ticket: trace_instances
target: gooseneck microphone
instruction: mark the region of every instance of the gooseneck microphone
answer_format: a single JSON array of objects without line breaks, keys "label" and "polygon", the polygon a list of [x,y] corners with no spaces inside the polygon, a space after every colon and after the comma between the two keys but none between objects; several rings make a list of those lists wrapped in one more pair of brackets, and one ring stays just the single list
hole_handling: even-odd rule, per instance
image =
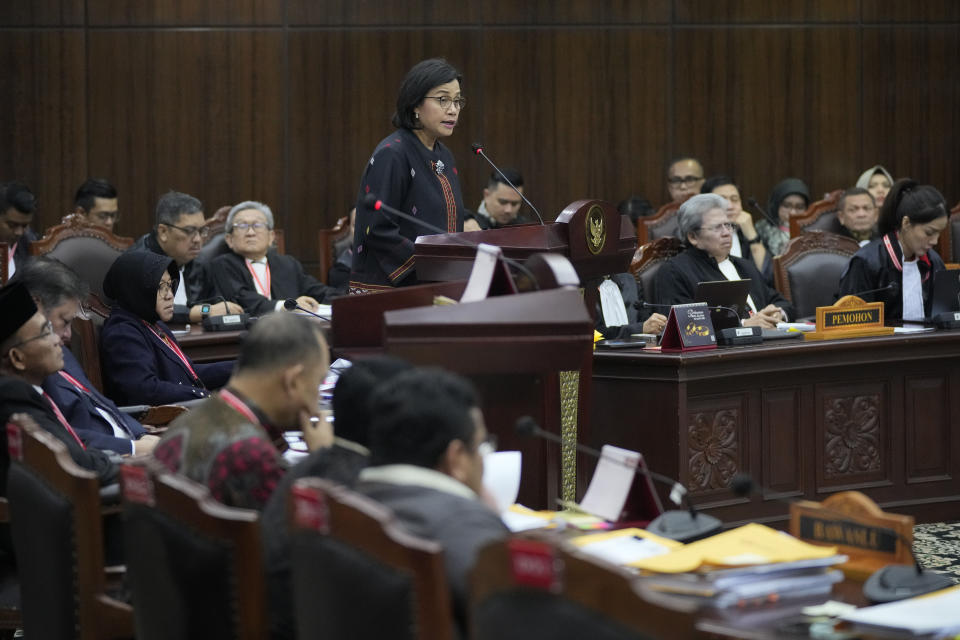
[{"label": "gooseneck microphone", "polygon": [[889,282],[886,286],[878,288],[860,291],[850,294],[844,294],[847,295],[852,295],[857,297],[861,297],[865,295],[887,291],[891,291],[895,293],[899,291],[900,287],[897,282]]},{"label": "gooseneck microphone", "polygon": [[[657,482],[671,487],[670,499],[679,506],[685,500],[687,510],[667,510],[647,525],[647,531],[663,537],[686,543],[701,539],[720,532],[724,524],[714,516],[698,512],[686,488],[675,480],[664,475],[629,464],[618,458],[603,455],[602,452],[575,441],[574,446],[578,451],[598,460],[607,460],[628,468],[635,474],[641,474]],[[558,444],[563,444],[562,438],[541,428],[531,416],[523,416],[516,421],[514,428],[515,433],[520,436],[541,438]]]},{"label": "gooseneck microphone", "polygon": [[296,299],[291,298],[284,300],[283,307],[288,311],[298,310],[323,320],[330,322],[332,319],[328,317],[318,314],[300,305]]},{"label": "gooseneck microphone", "polygon": [[758,202],[755,198],[751,196],[747,200],[748,206],[761,213],[764,218],[775,228],[779,228],[780,222],[772,217]]},{"label": "gooseneck microphone", "polygon": [[[376,211],[383,211],[414,223],[436,234],[447,235],[447,231],[391,206],[378,199],[374,193],[370,192],[365,195],[363,199],[364,205]],[[539,285],[533,273],[519,261],[506,257],[501,252],[496,258],[506,264],[515,268],[529,278],[535,290],[539,290]],[[458,236],[450,236],[462,245],[477,249],[479,244]]]},{"label": "gooseneck microphone", "polygon": [[475,154],[484,158],[497,173],[521,198],[533,211],[536,215],[541,225],[545,225],[543,218],[536,208],[523,194],[503,173],[496,164],[492,162],[484,152],[483,145],[479,143],[475,143],[470,146]]},{"label": "gooseneck microphone", "polygon": [[[874,572],[863,585],[863,593],[871,602],[880,603],[910,598],[952,586],[954,582],[946,576],[926,571],[921,567],[909,541],[896,530],[884,527],[883,530],[896,538],[907,551],[913,561],[913,565],[890,564]],[[739,497],[748,497],[754,493],[760,493],[768,499],[788,505],[795,504],[793,500],[768,493],[755,483],[750,474],[738,473],[731,481],[729,487],[732,493]],[[828,513],[839,522],[860,527],[865,526],[841,512],[821,506],[824,512]]]}]

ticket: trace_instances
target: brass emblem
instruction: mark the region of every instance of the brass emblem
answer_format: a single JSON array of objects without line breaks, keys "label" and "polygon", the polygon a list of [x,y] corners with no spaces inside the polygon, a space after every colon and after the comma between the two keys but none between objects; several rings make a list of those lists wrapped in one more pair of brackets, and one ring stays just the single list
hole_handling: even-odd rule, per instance
[{"label": "brass emblem", "polygon": [[592,254],[598,254],[604,249],[606,238],[606,231],[604,221],[603,211],[600,206],[595,205],[589,209],[586,219],[586,233],[587,247]]}]

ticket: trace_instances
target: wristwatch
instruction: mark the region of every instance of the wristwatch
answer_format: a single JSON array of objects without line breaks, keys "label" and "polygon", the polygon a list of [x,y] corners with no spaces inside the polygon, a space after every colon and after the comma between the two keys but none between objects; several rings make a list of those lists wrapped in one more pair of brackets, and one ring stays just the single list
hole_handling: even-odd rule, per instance
[{"label": "wristwatch", "polygon": [[759,238],[759,234],[752,239],[747,239],[747,243],[750,245],[761,243],[761,239]]},{"label": "wristwatch", "polygon": [[208,316],[211,308],[209,304],[202,304],[200,309],[202,317],[204,318]]}]

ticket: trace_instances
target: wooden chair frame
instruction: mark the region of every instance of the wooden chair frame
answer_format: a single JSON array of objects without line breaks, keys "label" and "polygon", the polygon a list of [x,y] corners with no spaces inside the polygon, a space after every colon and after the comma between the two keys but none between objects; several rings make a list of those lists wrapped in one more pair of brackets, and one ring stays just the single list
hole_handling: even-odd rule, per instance
[{"label": "wooden chair frame", "polygon": [[788,267],[801,258],[812,253],[821,253],[834,254],[848,257],[854,255],[860,248],[859,243],[851,238],[823,231],[810,231],[798,235],[790,240],[786,246],[784,253],[773,258],[773,268],[776,288],[789,300],[793,303],[793,298],[789,281],[788,272]]},{"label": "wooden chair frame", "polygon": [[[239,640],[260,640],[268,636],[265,582],[263,574],[260,520],[259,513],[253,510],[229,507],[213,499],[206,487],[185,477],[171,473],[154,460],[127,462],[124,466],[140,467],[146,470],[152,507],[179,523],[205,537],[225,542],[231,547],[236,600],[234,609]],[[140,502],[130,497],[144,487],[130,487],[129,476],[126,472],[120,475],[124,505]]]},{"label": "wooden chair frame", "polygon": [[492,543],[480,551],[471,576],[470,619],[476,621],[476,612],[485,599],[500,592],[537,588],[518,586],[513,572],[510,545],[512,540],[534,541],[553,551],[558,579],[552,586],[551,591],[563,599],[590,610],[642,635],[652,638],[678,640],[703,636],[695,630],[695,603],[670,600],[645,588],[636,576],[619,567],[588,556],[554,534],[544,533],[529,533],[522,537],[503,540]]},{"label": "wooden chair frame", "polygon": [[[133,611],[131,606],[106,595],[107,573],[104,566],[103,535],[100,485],[96,474],[77,465],[70,456],[65,445],[52,435],[41,429],[30,416],[25,414],[14,414],[7,425],[9,442],[11,425],[20,434],[17,438],[21,454],[19,463],[29,467],[53,489],[61,494],[73,504],[73,536],[75,567],[75,596],[77,608],[77,639],[82,640],[108,640],[133,637]],[[12,510],[15,515],[18,508],[14,503]],[[12,453],[16,445],[11,445]]]},{"label": "wooden chair frame", "polygon": [[47,229],[42,238],[31,243],[30,248],[31,255],[37,256],[47,254],[65,240],[76,237],[89,237],[99,239],[115,250],[123,252],[135,242],[132,238],[116,235],[106,228],[88,221],[85,216],[73,213],[64,217],[62,223]]},{"label": "wooden chair frame", "polygon": [[663,225],[671,218],[677,215],[681,203],[675,202],[670,202],[661,206],[653,216],[644,217],[638,218],[636,226],[638,246],[646,244],[650,241],[650,230]]},{"label": "wooden chair frame", "polygon": [[937,249],[938,252],[945,263],[953,263],[960,262],[960,256],[954,256],[953,240],[952,235],[952,227],[954,222],[960,220],[960,202],[950,210],[947,227],[940,237]]},{"label": "wooden chair frame", "polygon": [[318,230],[318,250],[319,278],[321,282],[326,283],[328,278],[329,271],[333,266],[336,259],[335,248],[335,244],[346,236],[349,232],[349,216],[343,216],[338,219],[332,228],[322,228]]},{"label": "wooden chair frame", "polygon": [[633,259],[629,268],[630,273],[637,277],[651,265],[664,260],[672,258],[684,250],[684,244],[682,240],[672,237],[663,237],[643,245],[639,247]]},{"label": "wooden chair frame", "polygon": [[[837,189],[827,194],[824,199],[812,203],[804,212],[797,214],[791,214],[789,221],[790,238],[795,238],[804,233],[804,228],[810,225],[823,215],[831,211],[836,211],[838,201],[845,191],[841,189]],[[778,212],[770,212],[770,214],[775,216]]]},{"label": "wooden chair frame", "polygon": [[[292,496],[288,501],[288,516],[292,533],[299,531],[312,531],[319,535],[328,535],[342,543],[356,549],[379,562],[412,576],[416,596],[414,617],[420,638],[434,640],[452,640],[453,623],[449,589],[446,578],[442,548],[438,543],[414,536],[405,530],[388,508],[360,494],[320,478],[304,478],[295,483]],[[297,494],[312,496],[325,512],[325,523],[307,525],[302,514],[298,515]]]}]

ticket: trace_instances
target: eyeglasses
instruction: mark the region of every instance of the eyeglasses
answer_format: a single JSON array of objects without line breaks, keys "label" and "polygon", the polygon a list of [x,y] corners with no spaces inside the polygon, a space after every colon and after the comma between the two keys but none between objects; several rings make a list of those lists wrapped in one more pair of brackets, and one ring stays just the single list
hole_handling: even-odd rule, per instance
[{"label": "eyeglasses", "polygon": [[731,222],[718,223],[718,224],[707,227],[702,227],[700,231],[707,231],[713,233],[718,233],[724,230],[731,232],[737,228],[737,225]]},{"label": "eyeglasses", "polygon": [[180,227],[176,225],[165,223],[161,223],[167,226],[179,230],[191,238],[198,236],[201,238],[207,238],[210,233],[210,229],[207,227]]},{"label": "eyeglasses", "polygon": [[784,202],[780,204],[780,208],[789,210],[794,211],[805,211],[807,207],[804,203],[791,204]]},{"label": "eyeglasses", "polygon": [[48,320],[44,325],[42,332],[39,334],[21,341],[10,346],[9,350],[39,339],[45,338],[53,334],[54,330],[52,322]]},{"label": "eyeglasses", "polygon": [[678,185],[691,186],[697,182],[704,180],[703,176],[674,176],[667,179],[668,184],[674,185]]},{"label": "eyeglasses", "polygon": [[158,293],[163,294],[172,293],[174,289],[174,285],[172,281],[160,281],[157,288]]},{"label": "eyeglasses", "polygon": [[458,110],[462,110],[466,104],[466,99],[462,97],[456,98],[454,99],[447,96],[425,96],[425,98],[436,100],[442,110],[448,109],[452,104],[456,106]]},{"label": "eyeglasses", "polygon": [[240,222],[232,225],[231,231],[236,231],[245,232],[250,229],[252,229],[256,232],[260,232],[260,231],[265,229],[269,229],[269,227],[266,223],[260,222],[250,223]]}]

